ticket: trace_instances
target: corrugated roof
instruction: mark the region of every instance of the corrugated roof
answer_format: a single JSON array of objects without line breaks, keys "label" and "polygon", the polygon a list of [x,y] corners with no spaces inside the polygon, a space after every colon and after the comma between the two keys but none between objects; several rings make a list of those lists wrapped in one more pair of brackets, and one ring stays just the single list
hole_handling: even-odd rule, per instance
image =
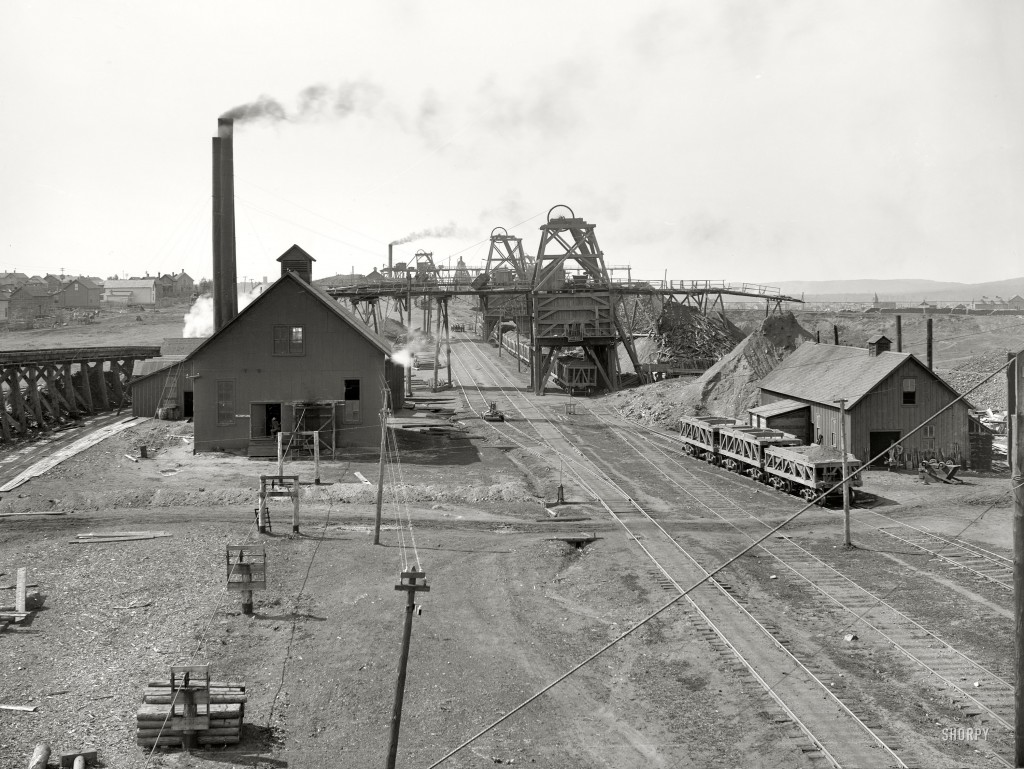
[{"label": "corrugated roof", "polygon": [[[760,388],[804,401],[832,405],[839,399],[847,399],[847,408],[852,407],[890,374],[914,356],[906,353],[886,352],[872,357],[866,348],[818,344],[806,341],[758,384]],[[952,391],[948,384],[932,373],[933,377]]]},{"label": "corrugated roof", "polygon": [[794,400],[786,399],[749,409],[749,413],[765,417],[775,416],[803,409],[809,408],[808,403]]}]

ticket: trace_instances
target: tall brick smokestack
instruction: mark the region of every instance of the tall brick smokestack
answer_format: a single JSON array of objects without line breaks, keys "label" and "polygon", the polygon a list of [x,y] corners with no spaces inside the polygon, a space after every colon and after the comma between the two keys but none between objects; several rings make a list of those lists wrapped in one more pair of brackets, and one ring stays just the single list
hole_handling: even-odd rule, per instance
[{"label": "tall brick smokestack", "polygon": [[237,315],[237,286],[235,240],[233,175],[233,119],[221,117],[218,121],[218,136],[213,138],[213,270],[214,332],[218,331]]}]

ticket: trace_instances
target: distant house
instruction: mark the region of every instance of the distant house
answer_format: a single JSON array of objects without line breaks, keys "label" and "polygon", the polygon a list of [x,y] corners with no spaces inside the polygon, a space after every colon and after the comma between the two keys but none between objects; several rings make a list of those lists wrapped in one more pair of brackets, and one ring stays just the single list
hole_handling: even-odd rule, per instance
[{"label": "distant house", "polygon": [[19,287],[27,283],[29,279],[26,274],[19,272],[11,272],[0,275],[0,285],[16,287]]},{"label": "distant house", "polygon": [[180,273],[172,276],[174,280],[174,287],[173,292],[175,297],[183,297],[187,298],[192,296],[195,291],[195,281],[184,270]]},{"label": "distant house", "polygon": [[43,279],[50,287],[54,292],[61,290],[65,282],[65,277],[50,273],[44,276]]},{"label": "distant house", "polygon": [[156,278],[157,298],[166,298],[174,296],[174,287],[175,289],[174,278],[169,274],[165,274]]},{"label": "distant house", "polygon": [[41,284],[33,283],[27,283],[14,291],[10,296],[8,308],[10,320],[22,320],[22,321],[55,316],[60,301],[56,294],[52,293],[46,283]]},{"label": "distant house", "polygon": [[63,286],[58,293],[60,307],[67,308],[99,309],[102,301],[103,289],[88,279],[79,278],[71,281]]},{"label": "distant house", "polygon": [[118,280],[107,280],[104,285],[103,292],[103,303],[107,305],[132,305],[155,306],[157,298],[156,278],[144,278],[142,279]]},{"label": "distant house", "polygon": [[[760,382],[761,416],[765,418],[785,418],[790,426],[788,431],[810,436],[811,441],[832,447],[840,446],[839,399],[845,399],[847,448],[864,462],[886,452],[890,445],[903,437],[903,460],[913,464],[927,458],[967,460],[970,450],[968,431],[969,404],[949,385],[911,354],[890,351],[890,339],[880,335],[868,340],[868,348],[804,343]],[[921,430],[910,434],[931,417],[937,417]],[[778,414],[764,407],[778,404]]]},{"label": "distant house", "polygon": [[9,302],[12,289],[0,286],[0,321],[7,321],[9,317]]}]

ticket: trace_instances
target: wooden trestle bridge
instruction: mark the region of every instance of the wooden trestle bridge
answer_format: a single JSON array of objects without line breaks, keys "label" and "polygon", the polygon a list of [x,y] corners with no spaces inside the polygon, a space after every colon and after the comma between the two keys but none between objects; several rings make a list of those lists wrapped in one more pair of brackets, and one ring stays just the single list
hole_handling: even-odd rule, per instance
[{"label": "wooden trestle bridge", "polygon": [[136,361],[160,356],[159,346],[132,346],[128,347],[89,347],[22,350],[0,352],[0,395],[2,402],[0,409],[0,439],[8,443],[36,430],[46,430],[75,417],[117,409],[130,404],[128,388]]},{"label": "wooden trestle bridge", "polygon": [[[688,305],[705,314],[715,309],[725,310],[724,300],[726,296],[765,302],[765,314],[781,313],[783,303],[802,301],[782,294],[777,288],[757,284],[717,281],[633,280],[629,268],[608,268],[596,240],[594,225],[576,217],[568,207],[559,205],[549,210],[546,224],[540,226],[541,240],[536,257],[524,255],[521,238],[510,236],[504,228],[495,228],[490,235],[490,249],[484,270],[470,270],[461,264],[453,269],[438,269],[430,252],[418,251],[412,263],[388,269],[378,278],[347,286],[326,288],[327,293],[339,301],[351,303],[356,314],[377,331],[382,331],[381,299],[394,301],[401,323],[405,316],[410,327],[416,305],[423,310],[422,330],[430,334],[432,309],[436,304],[435,372],[439,357],[442,334],[448,344],[448,301],[455,296],[477,296],[481,305],[483,339],[491,339],[496,326],[498,334],[507,320],[518,330],[526,330],[531,340],[530,368],[534,392],[542,394],[556,354],[564,348],[580,349],[596,370],[598,380],[607,390],[616,390],[618,377],[617,344],[622,344],[642,382],[651,374],[639,362],[634,348],[632,327],[638,302],[632,300],[632,320],[627,302],[629,297],[659,297],[664,301]],[[611,276],[626,269],[627,280],[616,280]]]}]

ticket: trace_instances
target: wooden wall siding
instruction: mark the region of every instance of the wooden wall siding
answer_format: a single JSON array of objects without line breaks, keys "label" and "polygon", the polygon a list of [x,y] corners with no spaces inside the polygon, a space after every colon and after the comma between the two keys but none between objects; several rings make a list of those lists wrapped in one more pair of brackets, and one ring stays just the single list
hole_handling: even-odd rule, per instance
[{"label": "wooden wall siding", "polygon": [[771,416],[752,415],[756,417],[755,426],[782,431],[794,435],[805,443],[811,443],[811,433],[809,421],[809,411],[797,411]]},{"label": "wooden wall siding", "polygon": [[[287,281],[267,292],[237,321],[228,326],[192,356],[196,451],[246,450],[250,437],[250,403],[286,403],[282,410],[282,431],[294,430],[292,411],[286,404],[305,401],[344,401],[346,379],[360,379],[360,404],[361,424],[336,425],[335,443],[339,446],[379,446],[379,414],[388,383],[385,377],[385,354],[308,292]],[[304,354],[300,356],[273,356],[274,325],[304,326]],[[217,380],[235,380],[235,422],[231,425],[217,425]]]},{"label": "wooden wall siding", "polygon": [[176,363],[166,370],[155,372],[150,376],[132,383],[131,391],[133,416],[154,418],[159,408],[166,406],[172,400],[179,408],[179,419],[182,415],[182,409],[184,402],[184,393],[192,389],[192,379],[185,377],[190,371],[190,364]]},{"label": "wooden wall siding", "polygon": [[[923,365],[909,357],[905,362],[882,381],[864,398],[848,411],[846,428],[849,451],[865,464],[870,460],[870,433],[876,431],[897,431],[903,436],[919,426],[923,421],[955,400],[956,396],[948,387],[936,381]],[[962,400],[929,423],[935,426],[935,438],[926,437],[923,428],[903,442],[905,456],[944,457],[958,455],[965,458],[969,453],[968,432],[968,408]],[[823,445],[832,446],[832,435],[836,436],[834,445],[839,446],[839,406],[810,403],[812,438],[820,429]],[[902,380],[906,377],[915,377],[917,385],[916,405],[902,405]],[[761,390],[761,405],[794,397],[790,395]]]},{"label": "wooden wall siding", "polygon": [[611,295],[606,292],[582,292],[540,293],[534,295],[534,340],[544,344],[547,340],[614,339],[616,334],[612,313]]}]

